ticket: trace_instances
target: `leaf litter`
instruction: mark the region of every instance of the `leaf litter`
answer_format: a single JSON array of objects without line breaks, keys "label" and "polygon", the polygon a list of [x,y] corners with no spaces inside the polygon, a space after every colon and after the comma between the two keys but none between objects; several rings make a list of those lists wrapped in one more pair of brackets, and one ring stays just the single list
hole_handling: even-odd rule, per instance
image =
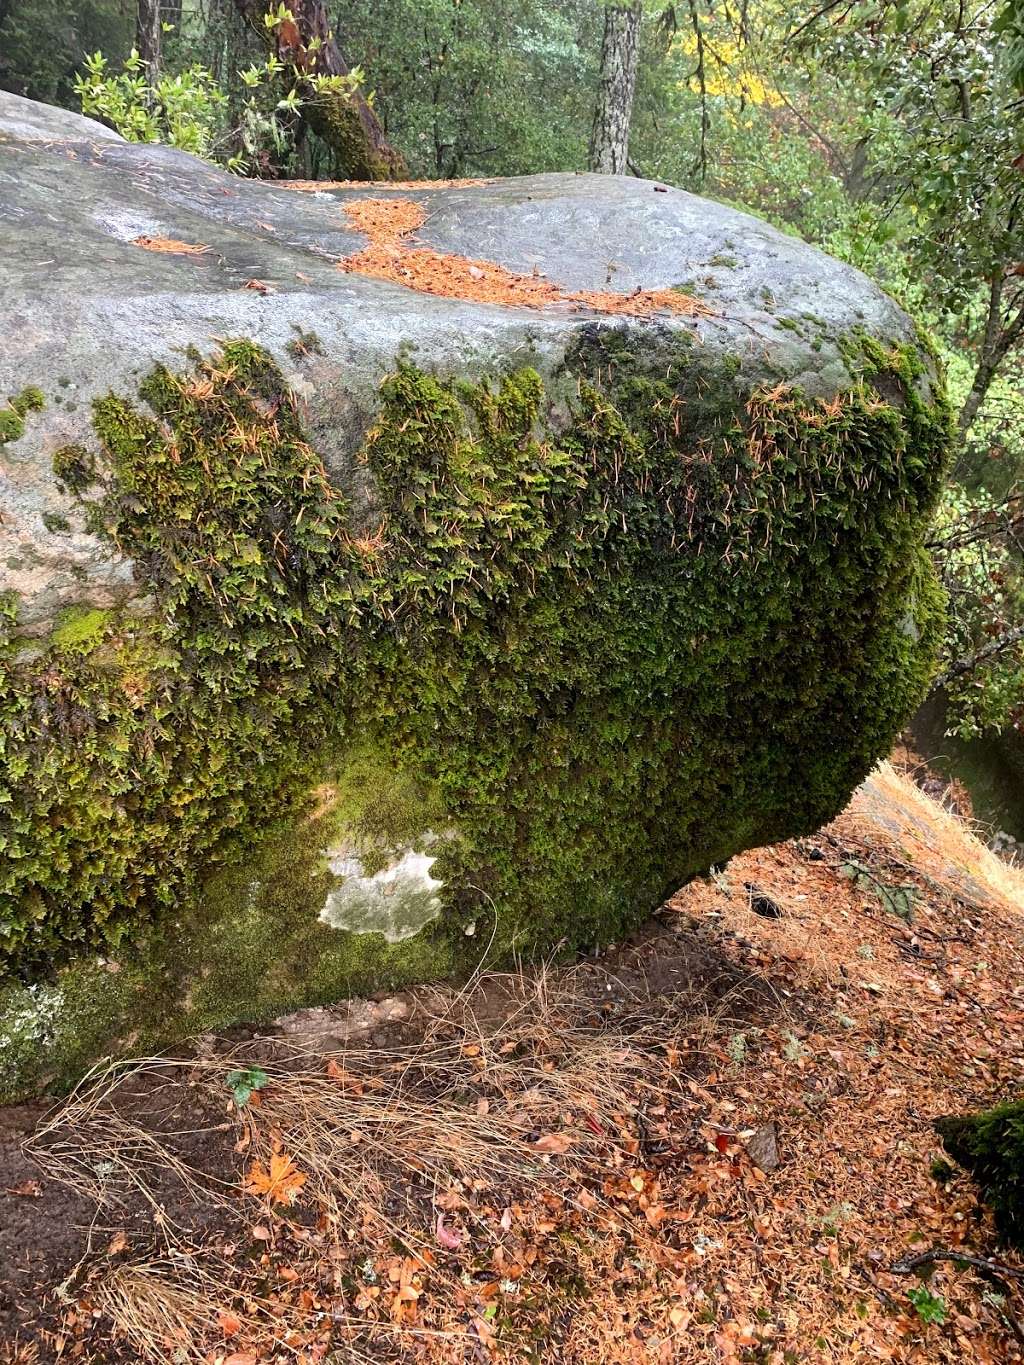
[{"label": "leaf litter", "polygon": [[[196,1058],[118,1063],[97,1071],[37,1129],[29,1144],[50,1190],[63,1182],[96,1200],[89,1243],[30,1337],[8,1349],[8,1360],[184,1361],[204,1365],[373,1361],[713,1362],[717,1365],[884,1361],[1000,1364],[1021,1360],[1021,1257],[998,1249],[967,1176],[932,1169],[940,1150],[930,1122],[936,1115],[981,1106],[1021,1084],[1024,1061],[1023,880],[893,768],[882,764],[834,824],[814,837],[747,853],[676,895],[653,926],[597,962],[478,978],[463,988],[409,992],[412,1018],[380,1045],[356,1042],[327,1054],[276,1037],[204,1047]],[[174,1095],[181,1130],[154,1132],[119,1108],[127,1089],[149,1079]],[[190,1117],[232,1154],[217,1176],[188,1164],[174,1145]],[[1007,1297],[954,1255],[997,1258],[1009,1271]],[[886,907],[876,884],[914,888],[911,920]],[[167,1214],[167,1174],[187,1190],[196,1215]],[[150,1209],[150,1232],[117,1233],[129,1208]],[[751,886],[781,911],[769,918],[752,910]],[[900,1268],[934,1246],[924,1279]]]},{"label": "leaf litter", "polygon": [[563,303],[604,313],[643,316],[666,312],[693,317],[711,316],[712,310],[689,294],[675,289],[654,289],[625,292],[563,289],[538,272],[530,275],[515,272],[491,261],[470,258],[424,246],[413,245],[415,232],[424,225],[426,214],[422,204],[410,199],[379,197],[356,200],[342,205],[351,225],[368,237],[368,245],[338,262],[341,269],[397,283],[423,293],[507,306],[542,308]]}]

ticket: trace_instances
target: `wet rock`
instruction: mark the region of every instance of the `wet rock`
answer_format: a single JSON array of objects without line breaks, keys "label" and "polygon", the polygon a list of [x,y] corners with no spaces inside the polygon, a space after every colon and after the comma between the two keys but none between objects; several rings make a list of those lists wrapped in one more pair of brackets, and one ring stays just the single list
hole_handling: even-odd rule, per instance
[{"label": "wet rock", "polygon": [[778,1145],[778,1131],[775,1123],[771,1122],[757,1129],[746,1143],[746,1151],[752,1162],[763,1171],[768,1172],[774,1171],[780,1164]]}]

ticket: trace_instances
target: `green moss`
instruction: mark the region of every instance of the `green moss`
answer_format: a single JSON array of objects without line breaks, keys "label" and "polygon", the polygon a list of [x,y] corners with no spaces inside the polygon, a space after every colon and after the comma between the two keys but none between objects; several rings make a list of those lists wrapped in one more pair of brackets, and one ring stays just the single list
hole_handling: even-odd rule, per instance
[{"label": "green moss", "polygon": [[392,153],[391,158],[377,151],[368,137],[355,103],[342,92],[321,92],[308,104],[311,125],[326,144],[333,161],[334,170],[339,177],[367,181],[384,181],[397,178],[405,169],[399,158]]},{"label": "green moss", "polygon": [[53,456],[52,465],[55,476],[64,490],[73,493],[80,493],[95,480],[95,470],[93,458],[83,445],[77,444],[61,446]]},{"label": "green moss", "polygon": [[297,335],[286,344],[286,351],[297,361],[314,354],[323,355],[323,344],[315,331],[305,331],[297,325],[292,326]]},{"label": "green moss", "polygon": [[[383,385],[381,410],[361,453],[376,488],[377,529],[362,539],[304,435],[295,401],[266,353],[243,341],[181,375],[158,367],[142,386],[148,410],[117,394],[94,404],[99,453],[68,447],[54,461],[61,482],[78,493],[89,526],[130,561],[159,610],[147,620],[88,612],[61,623],[42,660],[0,666],[0,945],[9,971],[30,977],[96,948],[120,956],[123,981],[146,978],[145,962],[171,963],[145,995],[158,1017],[147,1037],[473,965],[479,943],[492,940],[495,959],[613,940],[688,877],[746,846],[813,829],[835,814],[924,693],[941,628],[942,596],[921,546],[949,439],[949,416],[910,352],[850,344],[851,387],[828,405],[783,390],[749,393],[734,358],[714,362],[687,345],[651,358],[626,328],[586,327],[551,390],[576,396],[549,426],[550,393],[530,369],[488,386],[449,383],[404,364]],[[369,877],[429,834],[444,907],[439,920],[405,943],[335,930],[316,919],[334,883],[324,849],[353,849]],[[254,880],[254,858],[272,859]]]},{"label": "green moss", "polygon": [[11,405],[20,416],[24,417],[31,411],[41,411],[45,406],[45,399],[42,390],[35,386],[28,386],[9,400]]},{"label": "green moss", "polygon": [[71,608],[61,613],[58,625],[51,634],[52,645],[60,652],[89,651],[99,643],[110,615],[104,610]]},{"label": "green moss", "polygon": [[983,1199],[991,1205],[999,1232],[1005,1240],[1019,1247],[1024,1247],[1024,1101],[1011,1101],[974,1115],[945,1117],[937,1120],[935,1126],[949,1155],[975,1177],[980,1186]]},{"label": "green moss", "polygon": [[359,806],[359,835],[384,838],[414,819],[411,800],[404,816],[398,819],[391,794],[379,827],[366,807],[361,785],[368,777],[381,792],[386,787],[366,743],[355,762],[328,757],[322,766],[326,780],[272,825],[259,844],[204,880],[186,906],[139,930],[133,945],[100,962],[92,956],[71,963],[52,981],[28,985],[12,982],[0,987],[0,1105],[36,1090],[72,1083],[98,1055],[153,1051],[181,1037],[228,1025],[240,1018],[263,1023],[298,1005],[314,1005],[446,975],[455,962],[444,934],[429,929],[406,942],[390,945],[381,934],[354,935],[321,924],[315,912],[334,883],[321,852],[349,832],[348,815]]},{"label": "green moss", "polygon": [[25,418],[29,412],[42,410],[45,405],[44,395],[40,389],[34,386],[25,387],[19,394],[8,397],[7,406],[0,408],[0,444],[4,444],[20,438],[24,434]]}]

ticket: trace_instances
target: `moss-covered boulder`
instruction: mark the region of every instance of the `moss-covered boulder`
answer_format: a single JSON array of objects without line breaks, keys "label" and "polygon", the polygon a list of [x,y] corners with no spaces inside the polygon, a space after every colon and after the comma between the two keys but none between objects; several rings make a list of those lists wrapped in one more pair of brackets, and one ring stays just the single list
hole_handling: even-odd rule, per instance
[{"label": "moss-covered boulder", "polygon": [[931,359],[900,309],[858,273],[744,215],[644,181],[568,175],[443,188],[304,190],[238,180],[172,150],[127,145],[91,124],[0,95],[0,276],[5,304],[0,393],[10,415],[0,449],[0,620],[0,1094],[13,1095],[69,1075],[102,1052],[155,1047],[183,1033],[510,958],[614,940],[687,878],[743,848],[816,828],[842,806],[924,692],[941,626],[941,597],[922,545],[947,446],[948,416]]}]

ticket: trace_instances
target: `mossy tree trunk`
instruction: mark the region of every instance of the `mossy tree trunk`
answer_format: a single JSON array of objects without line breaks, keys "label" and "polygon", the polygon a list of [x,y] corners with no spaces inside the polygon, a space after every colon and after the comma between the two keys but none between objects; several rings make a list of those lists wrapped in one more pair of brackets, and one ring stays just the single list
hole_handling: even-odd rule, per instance
[{"label": "mossy tree trunk", "polygon": [[610,4],[606,6],[601,62],[601,80],[591,139],[590,154],[590,170],[605,174],[625,174],[628,167],[629,133],[635,87],[642,13],[639,0],[626,4]]},{"label": "mossy tree trunk", "polygon": [[[401,178],[407,169],[400,153],[389,144],[377,115],[360,92],[314,92],[311,86],[306,86],[303,121],[329,147],[338,177],[365,180],[392,180]],[[268,43],[278,58],[295,69],[301,75],[347,77],[351,71],[333,35],[324,0],[290,0],[290,18],[269,29],[263,22],[267,6],[264,0],[234,0],[239,13]]]}]

